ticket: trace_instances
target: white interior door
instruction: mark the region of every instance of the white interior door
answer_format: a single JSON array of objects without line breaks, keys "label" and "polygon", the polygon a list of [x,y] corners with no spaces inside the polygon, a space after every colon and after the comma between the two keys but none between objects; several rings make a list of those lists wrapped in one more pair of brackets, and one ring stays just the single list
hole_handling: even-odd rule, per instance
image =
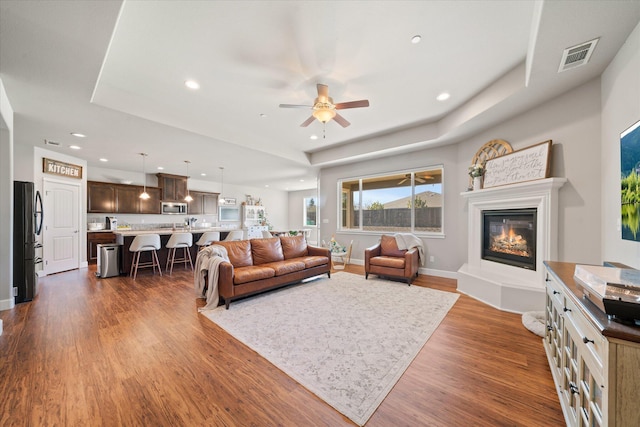
[{"label": "white interior door", "polygon": [[51,274],[63,271],[79,268],[79,203],[80,185],[76,185],[65,183],[45,180],[43,187],[44,191],[43,206],[44,216],[43,229],[43,240],[44,270],[45,274]]}]

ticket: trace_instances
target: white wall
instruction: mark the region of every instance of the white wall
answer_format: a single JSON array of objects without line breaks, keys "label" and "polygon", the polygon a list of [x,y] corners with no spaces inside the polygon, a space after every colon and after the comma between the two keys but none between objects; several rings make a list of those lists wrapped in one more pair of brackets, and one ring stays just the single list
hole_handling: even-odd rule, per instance
[{"label": "white wall", "polygon": [[[494,139],[502,139],[511,143],[514,149],[524,148],[547,140],[553,139],[552,176],[569,178],[569,182],[559,191],[559,235],[558,260],[588,263],[600,263],[600,230],[601,218],[600,169],[600,80],[595,79],[542,105],[455,145],[426,149],[422,151],[321,170],[321,194],[319,203],[321,218],[330,220],[328,224],[321,223],[321,239],[329,239],[337,228],[337,192],[336,183],[338,179],[440,164],[444,164],[444,239],[423,237],[428,259],[433,255],[436,261],[427,263],[427,272],[444,275],[455,272],[466,261],[467,247],[467,209],[460,193],[466,190],[468,183],[467,169],[477,150],[485,143]],[[354,239],[353,258],[362,261],[364,249],[378,240],[378,233],[337,233],[336,237],[341,241]]]},{"label": "white wall", "polygon": [[[568,178],[568,182],[559,191],[558,260],[563,261],[587,263],[600,263],[600,233],[601,216],[600,212],[601,198],[600,192],[601,168],[599,155],[600,147],[600,84],[598,78],[583,85],[484,132],[459,144],[459,164],[458,175],[464,176],[475,153],[484,143],[493,139],[507,140],[515,150],[548,140],[553,140],[551,176]],[[458,224],[464,230],[457,249],[466,253],[467,223],[467,208],[461,204],[458,213]]]},{"label": "white wall", "polygon": [[[4,203],[0,203],[0,310],[11,309],[15,303],[12,290],[13,286],[13,203],[14,198],[13,191],[13,151],[14,147],[13,136],[14,113],[0,78],[0,200]],[[2,323],[0,319],[0,334],[2,334]]]},{"label": "white wall", "polygon": [[640,269],[640,243],[621,239],[619,223],[621,217],[620,180],[620,133],[640,119],[640,22],[602,75],[602,119],[600,156],[602,160],[601,188],[602,196],[602,243],[601,256],[603,260],[620,262]]},{"label": "white wall", "polygon": [[[427,260],[434,255],[434,263],[428,262],[426,268],[439,270],[443,273],[456,271],[466,257],[466,252],[459,253],[456,243],[459,239],[460,227],[458,223],[459,193],[467,188],[468,176],[458,174],[458,149],[456,144],[440,147],[341,166],[323,169],[320,175],[320,195],[318,203],[320,210],[320,240],[328,241],[334,234],[340,244],[347,244],[353,239],[352,262],[357,263],[363,261],[365,249],[377,243],[381,233],[361,232],[336,232],[338,223],[337,213],[338,197],[337,180],[367,175],[440,165],[444,165],[444,184],[443,221],[445,237],[423,237]],[[328,224],[322,221],[328,219]]]}]

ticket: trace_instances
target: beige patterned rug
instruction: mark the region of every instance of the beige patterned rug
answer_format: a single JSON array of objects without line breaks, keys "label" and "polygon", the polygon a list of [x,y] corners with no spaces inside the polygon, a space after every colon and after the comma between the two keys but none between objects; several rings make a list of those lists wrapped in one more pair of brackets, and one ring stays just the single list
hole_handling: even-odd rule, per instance
[{"label": "beige patterned rug", "polygon": [[202,313],[357,424],[364,425],[398,380],[457,300],[456,294],[380,279],[375,276],[366,280],[362,276],[339,271],[329,279],[325,276],[303,284],[275,291],[232,303],[228,311],[223,306]]}]

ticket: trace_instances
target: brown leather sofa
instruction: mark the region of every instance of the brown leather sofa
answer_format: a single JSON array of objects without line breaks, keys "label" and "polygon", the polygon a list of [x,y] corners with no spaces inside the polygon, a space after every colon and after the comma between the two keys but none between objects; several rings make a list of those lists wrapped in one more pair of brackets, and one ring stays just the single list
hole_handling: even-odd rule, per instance
[{"label": "brown leather sofa", "polygon": [[230,262],[224,262],[219,265],[218,291],[228,310],[231,301],[239,298],[299,282],[304,279],[326,273],[330,278],[330,256],[329,249],[311,246],[307,245],[304,235],[234,241],[223,241],[214,243],[226,248]]},{"label": "brown leather sofa", "polygon": [[382,235],[381,240],[378,244],[369,248],[365,249],[365,279],[371,273],[382,276],[401,278],[407,281],[409,286],[418,274],[419,262],[418,249],[402,250],[398,248],[396,240],[394,236]]}]

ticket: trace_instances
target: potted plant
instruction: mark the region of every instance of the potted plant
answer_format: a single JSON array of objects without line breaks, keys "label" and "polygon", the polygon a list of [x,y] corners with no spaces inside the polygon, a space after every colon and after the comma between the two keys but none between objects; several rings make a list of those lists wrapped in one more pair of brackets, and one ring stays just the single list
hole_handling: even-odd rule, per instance
[{"label": "potted plant", "polygon": [[484,165],[480,163],[475,164],[470,166],[468,170],[469,175],[473,178],[473,190],[477,190],[482,189],[482,178],[484,174],[485,170]]}]

